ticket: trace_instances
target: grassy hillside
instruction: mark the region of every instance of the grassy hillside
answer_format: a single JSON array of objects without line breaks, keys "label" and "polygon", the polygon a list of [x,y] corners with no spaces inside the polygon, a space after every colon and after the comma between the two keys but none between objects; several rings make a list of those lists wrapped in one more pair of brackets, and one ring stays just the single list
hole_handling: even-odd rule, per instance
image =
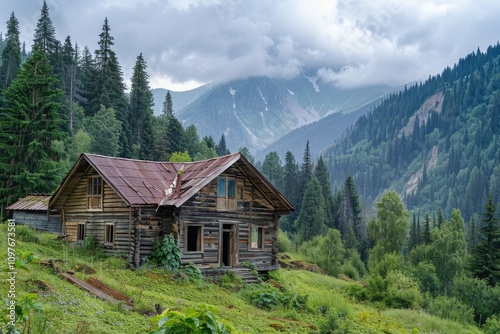
[{"label": "grassy hillside", "polygon": [[[390,309],[380,310],[369,304],[356,302],[347,292],[350,286],[360,283],[346,281],[305,270],[281,269],[272,274],[268,282],[262,285],[243,286],[239,281],[226,277],[223,284],[196,280],[187,280],[181,275],[175,275],[156,269],[142,269],[134,271],[125,268],[125,262],[120,258],[99,256],[99,252],[85,252],[61,240],[57,240],[55,235],[36,232],[24,227],[16,226],[16,255],[28,250],[41,259],[54,259],[60,269],[75,271],[75,276],[81,279],[91,276],[130,296],[134,302],[134,309],[127,310],[122,304],[114,304],[100,300],[59,277],[52,268],[36,263],[26,264],[27,270],[17,269],[16,286],[16,300],[29,293],[37,294],[37,300],[43,307],[43,311],[31,311],[29,318],[30,333],[149,333],[154,327],[151,317],[158,303],[163,308],[181,309],[206,303],[216,306],[217,318],[229,323],[244,333],[318,333],[323,329],[330,329],[326,333],[482,333],[478,328],[433,317],[421,310],[398,310]],[[286,292],[288,296],[307,296],[305,307],[298,308],[279,306],[266,310],[252,305],[250,296],[262,302],[266,292],[277,291]],[[7,254],[7,226],[3,223],[0,227],[0,248],[3,254]],[[7,298],[9,283],[3,278],[0,288],[1,299]],[[89,276],[77,270],[85,265],[95,269],[96,273]],[[5,259],[1,268],[7,268]]]}]

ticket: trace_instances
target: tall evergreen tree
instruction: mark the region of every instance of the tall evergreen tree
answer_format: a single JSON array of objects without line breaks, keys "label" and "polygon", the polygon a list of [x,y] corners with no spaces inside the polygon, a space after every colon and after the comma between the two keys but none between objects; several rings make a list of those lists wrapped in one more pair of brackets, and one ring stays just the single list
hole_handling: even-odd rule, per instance
[{"label": "tall evergreen tree", "polygon": [[167,116],[173,116],[173,105],[172,98],[170,92],[168,90],[163,103],[162,113]]},{"label": "tall evergreen tree", "polygon": [[320,184],[316,177],[313,174],[304,194],[303,202],[303,207],[295,223],[295,227],[297,231],[297,239],[299,244],[305,241],[311,240],[315,236],[324,234],[327,230],[326,223],[325,205]]},{"label": "tall evergreen tree", "polygon": [[134,154],[134,158],[146,160],[152,160],[154,152],[154,141],[152,128],[153,112],[152,108],[154,104],[153,97],[149,86],[148,75],[146,71],[147,67],[146,63],[141,53],[136,60],[131,81],[130,106],[130,118],[129,122],[132,134],[130,143]]},{"label": "tall evergreen tree", "polygon": [[166,137],[167,150],[166,150],[169,157],[175,152],[183,152],[186,150],[185,135],[185,131],[180,122],[174,115],[167,117],[167,131],[165,135]]},{"label": "tall evergreen tree", "polygon": [[122,130],[120,138],[122,145],[122,149],[121,156],[127,157],[131,156],[130,140],[131,134],[129,118],[128,102],[125,95],[125,84],[123,83],[121,66],[119,64],[115,53],[112,49],[114,39],[110,33],[111,29],[107,18],[105,18],[99,42],[98,41],[99,49],[95,51],[95,63],[97,74],[95,83],[95,89],[93,99],[90,104],[90,114],[93,115],[99,110],[101,105],[107,108],[112,108],[115,110],[117,119],[122,123]]},{"label": "tall evergreen tree", "polygon": [[223,156],[231,153],[230,152],[227,148],[226,145],[226,143],[225,136],[226,135],[222,134],[221,138],[218,144],[215,148],[218,156]]},{"label": "tall evergreen tree", "polygon": [[57,61],[58,55],[59,42],[56,38],[54,26],[51,19],[49,15],[49,9],[46,1],[44,0],[42,5],[41,14],[36,27],[34,35],[33,48],[38,47],[40,51],[46,54],[50,65],[54,68],[58,67]]},{"label": "tall evergreen tree", "polygon": [[305,148],[301,167],[299,177],[299,183],[298,196],[297,209],[300,210],[301,206],[302,199],[309,182],[313,175],[313,167],[311,154],[309,144],[309,140],[306,143],[306,148]]},{"label": "tall evergreen tree", "polygon": [[64,106],[60,103],[62,91],[52,89],[56,78],[52,75],[52,71],[45,54],[35,47],[32,56],[24,63],[15,79],[5,92],[4,106],[0,112],[0,196],[2,205],[8,205],[22,196],[32,193],[51,193],[60,181],[61,164],[59,162],[64,158],[64,153],[57,148],[56,141],[65,139],[66,134],[60,130],[64,121],[60,116],[60,111]]},{"label": "tall evergreen tree", "polygon": [[500,280],[500,229],[498,225],[498,220],[496,216],[496,206],[493,202],[491,193],[484,207],[484,211],[482,217],[483,225],[480,229],[480,233],[478,239],[478,244],[473,251],[470,266],[471,271],[475,277],[486,280],[490,286],[495,286]]},{"label": "tall evergreen tree", "polygon": [[281,165],[281,161],[276,151],[272,151],[266,155],[264,160],[262,164],[262,173],[278,190],[283,191],[284,188],[283,169]]},{"label": "tall evergreen tree", "polygon": [[335,207],[334,202],[333,192],[331,188],[331,183],[330,178],[326,164],[322,156],[320,156],[314,173],[320,184],[322,189],[322,193],[325,200],[325,208],[327,219],[327,223],[328,227],[333,228],[335,227],[334,208]]},{"label": "tall evergreen tree", "polygon": [[426,244],[430,244],[431,242],[431,236],[430,219],[428,214],[426,214],[423,222],[423,226],[424,228],[422,238],[422,243]]},{"label": "tall evergreen tree", "polygon": [[[295,207],[298,201],[297,197],[298,195],[298,175],[299,173],[297,164],[294,156],[291,151],[287,151],[285,155],[285,162],[283,168],[283,177],[284,185],[283,194],[290,200],[291,204]],[[281,224],[281,228],[285,231],[291,233],[295,233],[295,228],[293,223],[297,217],[298,213],[297,209],[290,214],[286,216],[282,217]]]},{"label": "tall evergreen tree", "polygon": [[77,89],[79,88],[79,84],[77,74],[78,57],[78,53],[77,49],[73,47],[70,36],[67,36],[64,43],[62,51],[62,60],[63,74],[62,79],[66,105],[66,109],[68,110],[70,132],[73,133],[74,129],[74,124],[73,120],[74,116],[74,104],[77,100]]},{"label": "tall evergreen tree", "polygon": [[93,57],[87,46],[83,48],[82,54],[79,60],[78,65],[77,77],[79,82],[81,83],[81,90],[79,103],[83,108],[86,116],[92,116],[98,111],[93,109],[95,109],[92,104],[95,100],[95,96],[97,96],[97,86],[95,82],[97,75],[97,71]]},{"label": "tall evergreen tree", "polygon": [[0,80],[0,91],[9,87],[9,86],[16,76],[21,64],[21,51],[19,31],[19,24],[13,11],[7,23],[7,32],[5,36],[5,45],[1,55]]}]

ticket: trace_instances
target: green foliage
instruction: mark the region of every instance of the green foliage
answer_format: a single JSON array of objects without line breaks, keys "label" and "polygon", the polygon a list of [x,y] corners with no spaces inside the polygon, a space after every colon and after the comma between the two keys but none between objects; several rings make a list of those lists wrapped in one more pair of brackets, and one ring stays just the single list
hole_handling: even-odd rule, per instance
[{"label": "green foliage", "polygon": [[22,296],[22,298],[15,305],[14,314],[15,312],[15,318],[13,326],[12,323],[12,319],[7,316],[11,314],[9,308],[13,305],[8,303],[10,299],[5,299],[5,307],[2,311],[2,321],[5,325],[6,332],[0,327],[0,333],[11,334],[16,334],[28,332],[29,333],[33,322],[34,312],[40,312],[44,311],[42,304],[37,301],[38,297],[37,293],[29,293]]},{"label": "green foliage", "polygon": [[183,272],[190,278],[194,280],[198,280],[199,281],[204,279],[204,278],[199,268],[191,262],[189,262],[188,265],[187,265],[182,268],[182,272]]},{"label": "green foliage", "polygon": [[28,242],[37,243],[39,242],[39,238],[37,235],[36,231],[32,228],[28,226],[24,225],[16,225],[16,231],[15,231],[17,239],[20,241]]},{"label": "green foliage", "polygon": [[370,274],[379,275],[384,278],[385,278],[390,271],[399,270],[403,267],[403,260],[402,256],[394,254],[384,254],[380,261],[370,268]]},{"label": "green foliage", "polygon": [[498,316],[492,316],[487,319],[483,327],[484,334],[495,334],[500,333],[500,320]]},{"label": "green foliage", "polygon": [[474,319],[474,312],[473,308],[469,306],[464,304],[459,300],[457,298],[444,296],[439,296],[432,300],[429,306],[429,312],[434,315],[438,316],[444,319],[449,319],[453,320],[457,322],[468,324],[473,323]]},{"label": "green foliage", "polygon": [[181,263],[181,254],[174,237],[172,234],[164,235],[163,239],[155,239],[153,244],[153,248],[149,258],[151,262],[162,268],[166,270],[172,271],[176,270],[180,267]]},{"label": "green foliage", "polygon": [[315,236],[324,234],[326,230],[326,221],[325,204],[321,189],[319,182],[315,176],[312,176],[310,181],[307,186],[302,202],[300,212],[298,217],[294,224],[297,231],[298,244],[310,240]]},{"label": "green foliage", "polygon": [[302,243],[298,250],[300,253],[306,256],[308,260],[318,265],[327,271],[331,275],[336,275],[340,272],[340,267],[343,254],[343,249],[339,231],[335,229],[328,229],[326,235],[321,235],[315,236],[312,240]]},{"label": "green foliage", "polygon": [[360,276],[359,272],[358,271],[351,261],[348,260],[343,263],[340,268],[340,272],[345,275],[352,279],[357,280],[359,280]]},{"label": "green foliage", "polygon": [[436,273],[436,269],[434,264],[427,262],[420,262],[409,270],[409,274],[412,279],[418,283],[422,292],[428,292],[432,294],[432,295],[436,295],[440,287],[440,281]]},{"label": "green foliage", "polygon": [[155,330],[149,332],[150,334],[187,333],[227,334],[236,332],[234,328],[226,322],[218,320],[215,315],[216,309],[214,306],[205,304],[195,307],[186,308],[181,311],[174,309],[168,309],[160,315],[154,317],[153,321],[157,323]]},{"label": "green foliage", "polygon": [[364,277],[366,274],[366,267],[360,256],[359,252],[357,250],[353,249],[347,249],[344,256],[344,261],[349,261],[354,267],[358,273],[360,277]]},{"label": "green foliage", "polygon": [[386,278],[387,290],[387,294],[384,300],[387,306],[393,308],[416,308],[422,305],[424,300],[419,288],[419,285],[410,278],[406,276],[400,271],[390,271]]},{"label": "green foliage", "polygon": [[283,191],[284,188],[283,169],[281,165],[281,161],[276,151],[272,151],[266,155],[261,167],[261,170],[264,175],[278,190]]},{"label": "green foliage", "polygon": [[86,119],[85,128],[87,132],[92,138],[91,153],[100,154],[110,156],[117,156],[121,151],[121,138],[120,140],[122,126],[122,122],[117,117],[114,109],[101,106],[101,107],[94,116]]},{"label": "green foliage", "polygon": [[243,288],[244,284],[243,279],[232,271],[226,271],[224,275],[220,278],[219,282],[219,285],[226,289],[233,291],[239,291]]},{"label": "green foliage", "polygon": [[280,229],[278,232],[277,241],[278,239],[278,251],[281,253],[294,251],[295,249],[294,245],[290,238],[289,239],[288,233]]},{"label": "green foliage", "polygon": [[183,151],[185,152],[173,152],[169,160],[169,162],[191,162],[192,160],[187,151]]},{"label": "green foliage", "polygon": [[307,295],[303,295],[292,292],[283,292],[276,288],[268,284],[264,284],[264,285],[257,289],[250,292],[248,296],[252,304],[260,308],[268,310],[273,309],[277,307],[282,307],[286,309],[295,310],[300,310],[304,308],[306,304],[308,297]]}]

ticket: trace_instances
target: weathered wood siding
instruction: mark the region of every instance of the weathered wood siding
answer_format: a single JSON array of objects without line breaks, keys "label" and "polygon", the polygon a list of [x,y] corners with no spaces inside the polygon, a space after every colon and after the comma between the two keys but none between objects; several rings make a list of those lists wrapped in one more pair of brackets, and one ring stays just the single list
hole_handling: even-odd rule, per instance
[{"label": "weathered wood siding", "polygon": [[106,244],[105,247],[108,252],[126,255],[129,253],[130,245],[130,238],[133,233],[133,227],[130,220],[131,210],[119,195],[108,185],[104,181],[103,190],[103,206],[102,210],[92,209],[87,208],[87,181],[90,176],[99,176],[91,167],[84,173],[79,173],[73,177],[80,178],[78,182],[64,204],[62,211],[63,221],[68,241],[77,241],[77,227],[79,223],[85,223],[85,237],[94,236],[99,244],[104,244],[105,232],[105,224],[114,224],[114,240],[113,244]]},{"label": "weathered wood siding", "polygon": [[[277,222],[278,218],[270,202],[238,168],[232,166],[223,175],[236,176],[236,194],[237,202],[235,210],[217,210],[217,179],[213,180],[196,195],[182,205],[180,209],[178,242],[183,255],[183,263],[192,262],[203,268],[222,266],[222,230],[224,226],[234,224],[235,236],[234,240],[236,252],[236,261],[233,266],[246,261],[253,263],[259,270],[277,269]],[[188,252],[185,245],[186,235],[186,227],[190,224],[201,224],[203,228],[203,247],[202,252]],[[264,247],[258,250],[249,249],[249,225],[263,227],[265,232],[263,241]]]},{"label": "weathered wood siding", "polygon": [[17,210],[13,212],[12,218],[16,220],[16,224],[26,225],[36,229],[61,234],[62,230],[61,217],[57,215],[48,216],[47,212],[29,211],[17,211]]}]

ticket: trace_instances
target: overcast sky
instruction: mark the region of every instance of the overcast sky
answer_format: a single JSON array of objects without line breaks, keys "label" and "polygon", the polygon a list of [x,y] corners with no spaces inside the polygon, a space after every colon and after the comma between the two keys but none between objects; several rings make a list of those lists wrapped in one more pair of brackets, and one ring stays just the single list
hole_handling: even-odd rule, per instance
[{"label": "overcast sky", "polygon": [[[439,73],[479,47],[483,52],[490,45],[500,40],[500,0],[398,0],[339,0],[335,1],[307,0],[294,1],[244,0],[47,0],[50,16],[55,26],[57,38],[61,40],[68,36],[81,47],[88,46],[92,53],[96,49],[104,19],[108,18],[115,44],[114,48],[123,71],[125,83],[129,82],[136,58],[141,52],[146,60],[152,88],[166,88],[178,91],[193,88],[202,84],[259,75],[288,78],[300,75],[316,76],[337,86],[352,87],[374,84],[398,85],[426,78]],[[0,22],[6,22],[13,10],[20,24],[21,38],[30,47],[43,0],[0,0]],[[1,23],[0,30],[5,32],[7,24]]]}]

